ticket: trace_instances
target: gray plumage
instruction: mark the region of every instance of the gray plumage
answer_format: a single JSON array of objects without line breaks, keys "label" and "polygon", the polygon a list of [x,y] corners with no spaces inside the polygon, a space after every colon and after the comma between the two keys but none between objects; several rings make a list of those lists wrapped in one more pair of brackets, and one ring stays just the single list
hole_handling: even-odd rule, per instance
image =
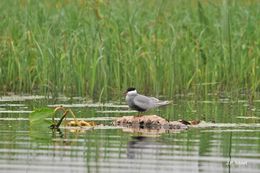
[{"label": "gray plumage", "polygon": [[137,93],[138,92],[134,89],[136,88],[128,88],[126,96],[126,101],[129,107],[132,109],[136,110],[140,112],[143,112],[148,110],[154,108],[167,105],[171,102],[167,101],[162,101],[156,98],[152,97],[145,96]]}]

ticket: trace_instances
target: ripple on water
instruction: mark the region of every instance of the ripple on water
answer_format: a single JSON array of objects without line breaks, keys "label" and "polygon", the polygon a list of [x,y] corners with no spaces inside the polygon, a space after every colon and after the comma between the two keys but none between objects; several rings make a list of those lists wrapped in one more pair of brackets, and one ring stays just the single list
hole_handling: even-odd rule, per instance
[{"label": "ripple on water", "polygon": [[[31,134],[28,118],[28,114],[19,114],[9,112],[7,117],[0,117],[0,172],[10,173],[13,172],[31,172],[35,173],[42,172],[116,172],[180,172],[184,173],[197,172],[235,172],[239,173],[244,172],[259,172],[260,166],[260,151],[259,147],[260,133],[260,125],[241,123],[238,127],[238,123],[212,123],[212,126],[206,126],[190,128],[187,130],[176,133],[165,133],[152,137],[146,137],[139,133],[126,133],[120,128],[109,128],[105,126],[91,130],[80,132],[71,132],[71,129],[62,128],[54,133],[49,129],[41,133],[52,136],[47,140],[36,140]],[[117,112],[101,112],[95,117],[82,117],[83,120],[104,121],[113,121],[113,113],[117,114]],[[80,108],[88,109],[87,104],[74,104]],[[114,108],[124,111],[125,105]],[[110,104],[105,106],[109,109],[115,106]],[[93,106],[95,108],[102,105],[97,104]],[[72,107],[69,103],[67,106]]]}]

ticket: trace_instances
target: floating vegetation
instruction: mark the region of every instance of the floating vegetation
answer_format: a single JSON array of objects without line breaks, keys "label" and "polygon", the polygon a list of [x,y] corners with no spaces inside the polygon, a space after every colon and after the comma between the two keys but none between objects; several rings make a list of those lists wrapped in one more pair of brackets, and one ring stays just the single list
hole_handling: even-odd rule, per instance
[{"label": "floating vegetation", "polygon": [[260,130],[252,129],[206,129],[208,130],[203,130],[200,132],[213,132],[217,133],[230,132],[260,132]]},{"label": "floating vegetation", "polygon": [[251,124],[243,123],[217,123],[201,121],[199,124],[193,125],[189,125],[189,127],[196,128],[258,128],[260,127],[260,123],[249,123]]},{"label": "floating vegetation", "polygon": [[[155,115],[149,115],[147,116],[124,116],[117,119],[113,122],[114,124],[115,125],[125,127],[123,128],[125,132],[139,133],[153,135],[158,135],[167,132],[173,132],[176,130],[183,130],[189,128],[203,128],[208,129],[217,128],[232,128],[237,129],[233,131],[238,131],[241,130],[237,128],[249,128],[251,129],[246,129],[250,131],[254,130],[252,128],[259,128],[260,124],[258,123],[253,123],[249,124],[243,123],[223,123],[207,122],[199,120],[194,120],[190,121],[184,120],[172,121],[168,121],[162,118]],[[222,129],[221,129],[217,132],[222,132]],[[227,131],[231,131],[233,130],[229,130]]]},{"label": "floating vegetation", "polygon": [[[10,102],[19,101],[34,100],[44,99],[48,97],[44,96],[36,95],[25,95],[27,96],[21,95],[13,95],[9,96],[1,96],[0,98],[0,102]],[[8,104],[11,105],[13,104]],[[1,105],[3,105],[2,103]]]},{"label": "floating vegetation", "polygon": [[128,108],[128,106],[126,105],[116,105],[112,103],[88,103],[84,104],[60,104],[48,105],[48,107],[56,107],[54,108],[61,106],[65,108],[82,108],[86,107],[93,108],[105,107],[110,108]]},{"label": "floating vegetation", "polygon": [[184,120],[180,119],[182,120],[178,120],[178,122],[179,122],[186,125],[197,125],[202,121],[198,120],[194,120],[190,121]]},{"label": "floating vegetation", "polygon": [[0,117],[0,121],[27,121],[30,119],[28,118],[19,118],[17,117],[18,118],[11,117],[13,118],[7,117],[4,118]]},{"label": "floating vegetation", "polygon": [[75,115],[73,111],[70,109],[65,109],[64,107],[60,106],[56,108],[55,107],[54,113],[55,113],[60,110],[63,111],[63,114],[59,121],[56,123],[54,123],[55,121],[54,122],[54,117],[53,115],[53,124],[49,127],[54,128],[59,128],[59,127],[63,121],[64,117],[65,119],[67,115],[70,114],[72,115],[74,119],[73,121],[69,121],[66,125],[71,126],[79,126],[77,127],[86,126],[96,126],[96,123],[94,122],[89,122],[82,120],[78,120]]},{"label": "floating vegetation", "polygon": [[96,111],[97,113],[106,114],[114,114],[117,113],[115,114],[124,113],[135,113],[138,111],[130,110],[107,110],[105,111]]},{"label": "floating vegetation", "polygon": [[24,104],[18,104],[12,103],[8,104],[10,103],[6,103],[4,104],[0,104],[0,107],[28,107]]},{"label": "floating vegetation", "polygon": [[48,129],[53,122],[49,119],[46,118],[52,118],[54,113],[52,109],[46,108],[40,108],[42,109],[37,109],[30,114],[29,113],[29,117],[30,131],[29,129],[30,137],[33,139],[40,142],[44,142],[44,143],[51,140],[52,139],[52,135],[50,131]]},{"label": "floating vegetation", "polygon": [[[29,117],[30,123],[31,126],[35,128],[39,125],[47,127],[49,127],[52,129],[58,129],[63,121],[69,113],[71,116],[72,114],[73,120],[66,123],[65,124],[65,125],[72,126],[80,126],[78,127],[85,126],[96,126],[96,123],[94,122],[89,122],[82,120],[78,120],[75,115],[71,109],[65,109],[64,107],[60,106],[54,109],[48,108],[38,109],[32,112]],[[58,111],[62,111],[62,115],[58,122],[55,121],[55,117]],[[51,122],[50,120],[51,117]]]},{"label": "floating vegetation", "polygon": [[65,125],[70,126],[95,126],[98,125],[94,122],[89,122],[81,120],[76,120],[78,121],[70,121]]},{"label": "floating vegetation", "polygon": [[124,116],[117,119],[113,122],[114,125],[126,127],[140,128],[145,129],[143,128],[152,129],[167,129],[165,130],[172,129],[187,129],[188,127],[187,125],[181,122],[177,121],[168,121],[156,115],[146,115],[142,116]]},{"label": "floating vegetation", "polygon": [[20,110],[0,110],[0,114],[3,113],[16,114],[26,114],[31,113],[34,111]]},{"label": "floating vegetation", "polygon": [[81,126],[80,128],[77,126],[61,126],[60,129],[71,130],[80,130],[84,131],[89,130],[103,130],[118,129],[123,129],[123,127],[115,126],[104,125],[100,124],[101,125],[91,126]]},{"label": "floating vegetation", "polygon": [[[78,121],[112,121],[117,119],[119,117],[92,117],[88,118],[77,118]],[[20,118],[6,117],[4,118],[0,117],[0,120],[5,121],[29,121],[29,118],[22,118],[18,117]],[[66,117],[66,120],[69,121],[73,121],[74,119],[75,118],[70,118]],[[59,118],[54,118],[55,121],[59,121],[61,119]],[[50,121],[53,119],[51,118],[47,118],[45,119]]]}]

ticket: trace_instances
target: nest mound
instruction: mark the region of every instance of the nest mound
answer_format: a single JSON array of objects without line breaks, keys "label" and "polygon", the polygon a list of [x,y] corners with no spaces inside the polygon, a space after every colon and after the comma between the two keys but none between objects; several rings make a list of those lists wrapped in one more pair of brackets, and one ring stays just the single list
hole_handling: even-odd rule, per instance
[{"label": "nest mound", "polygon": [[117,119],[112,123],[117,126],[130,127],[141,128],[158,129],[162,129],[162,128],[167,130],[170,129],[187,129],[188,127],[187,125],[182,123],[178,121],[168,121],[156,115],[147,115],[143,116],[124,116]]}]

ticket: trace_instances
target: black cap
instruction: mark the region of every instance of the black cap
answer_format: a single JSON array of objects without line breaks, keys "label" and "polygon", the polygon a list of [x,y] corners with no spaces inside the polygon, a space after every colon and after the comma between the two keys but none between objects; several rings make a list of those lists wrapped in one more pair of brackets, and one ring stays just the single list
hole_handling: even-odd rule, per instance
[{"label": "black cap", "polygon": [[133,87],[129,87],[127,90],[127,92],[137,90]]}]

